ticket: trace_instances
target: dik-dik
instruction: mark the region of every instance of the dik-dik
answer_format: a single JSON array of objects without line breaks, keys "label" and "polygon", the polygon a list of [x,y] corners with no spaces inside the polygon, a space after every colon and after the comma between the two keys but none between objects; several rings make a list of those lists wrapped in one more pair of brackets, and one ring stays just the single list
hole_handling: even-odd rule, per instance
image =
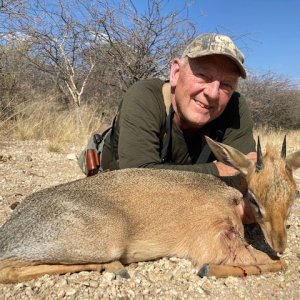
[{"label": "dik-dik", "polygon": [[[151,169],[125,169],[101,174],[43,190],[28,197],[17,207],[9,219],[0,229],[0,282],[9,283],[29,280],[47,274],[60,274],[85,270],[112,270],[127,276],[121,265],[173,256],[190,259],[200,271],[200,275],[226,276],[231,275],[259,274],[263,272],[282,270],[284,263],[280,260],[272,260],[267,254],[253,248],[244,240],[243,225],[235,209],[236,204],[244,200],[241,192],[225,184],[223,180],[213,176],[191,172]],[[244,195],[250,202],[257,222],[260,226],[269,245],[277,252],[281,253],[285,250],[287,242],[286,221],[296,194],[296,185],[292,175],[292,170],[300,167],[300,150],[286,157],[284,144],[281,154],[271,147],[267,148],[266,154],[262,157],[260,147],[258,147],[258,160],[256,164],[234,148],[206,139],[218,160],[222,161],[238,169],[248,184],[248,192]]]}]

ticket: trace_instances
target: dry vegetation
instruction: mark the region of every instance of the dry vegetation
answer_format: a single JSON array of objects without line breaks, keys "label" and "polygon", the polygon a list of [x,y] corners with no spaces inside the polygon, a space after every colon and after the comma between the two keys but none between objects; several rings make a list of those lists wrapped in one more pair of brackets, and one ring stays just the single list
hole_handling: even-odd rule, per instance
[{"label": "dry vegetation", "polygon": [[253,118],[258,126],[270,126],[277,129],[283,128],[294,129],[300,128],[300,89],[288,79],[271,72],[267,72],[264,74],[257,75],[249,74],[247,80],[240,81],[240,90],[242,94],[246,96]]},{"label": "dry vegetation", "polygon": [[[40,101],[34,101],[17,106],[18,110],[14,118],[8,118],[0,122],[0,140],[43,140],[47,141],[49,151],[54,152],[59,152],[68,144],[73,144],[80,147],[84,146],[91,134],[103,125],[103,123],[109,123],[114,112],[113,108],[111,115],[102,114],[88,105],[84,105],[79,108],[75,108],[68,110],[61,109],[55,100],[50,97]],[[300,144],[300,129],[283,129],[264,126],[258,126],[255,130],[254,135],[256,139],[259,134],[262,140],[262,144],[270,143],[279,145],[282,141],[283,136],[286,134],[288,138],[288,143],[294,151]]]},{"label": "dry vegetation", "polygon": [[254,134],[254,135],[257,140],[257,136],[259,136],[261,140],[263,150],[265,150],[266,145],[267,143],[278,146],[279,149],[282,144],[285,135],[287,135],[287,148],[289,152],[298,151],[300,148],[300,130],[288,130],[276,129],[276,130],[270,127],[264,126],[265,127],[262,126],[255,129]]},{"label": "dry vegetation", "polygon": [[[0,123],[0,140],[43,140],[47,142],[49,152],[61,152],[68,144],[72,144],[78,147],[84,147],[92,132],[97,131],[105,121],[107,124],[109,118],[97,113],[93,108],[87,105],[83,106],[79,110],[75,108],[69,111],[59,110],[53,99],[46,99],[45,102],[33,102],[21,109],[17,119],[12,120],[8,119]],[[258,126],[254,132],[255,139],[260,136],[263,148],[268,143],[278,145],[282,144],[283,136],[287,134],[288,146],[291,151],[298,150],[300,143],[300,129],[276,129],[266,126]]]},{"label": "dry vegetation", "polygon": [[[171,9],[167,0],[155,0],[147,1],[147,9],[140,13],[132,1],[121,0],[117,1],[97,0],[85,1],[79,0],[51,1],[51,5],[45,0],[8,0],[0,2],[0,133],[18,138],[47,138],[57,144],[58,137],[63,136],[63,140],[83,138],[85,131],[91,132],[94,123],[110,122],[122,97],[122,93],[137,80],[154,77],[167,78],[169,71],[170,63],[173,58],[180,55],[186,44],[197,35],[196,24],[189,20],[189,3],[182,1],[182,7],[177,10]],[[267,72],[266,74],[252,75],[240,83],[240,91],[247,99],[256,125],[270,125],[277,128],[300,129],[300,89],[292,85],[289,79]],[[246,43],[241,36],[231,36],[238,44]],[[54,130],[51,134],[48,123],[53,123]],[[74,122],[76,130],[70,132]]]},{"label": "dry vegetation", "polygon": [[34,102],[30,103],[23,108],[16,119],[8,119],[2,122],[0,120],[0,139],[11,140],[46,140],[47,142],[49,151],[54,152],[58,152],[62,150],[64,146],[70,143],[76,145],[83,146],[93,131],[97,130],[103,121],[101,117],[89,106],[82,106],[79,110],[75,108],[72,110],[59,110],[55,102],[51,99],[46,99],[45,102]]}]

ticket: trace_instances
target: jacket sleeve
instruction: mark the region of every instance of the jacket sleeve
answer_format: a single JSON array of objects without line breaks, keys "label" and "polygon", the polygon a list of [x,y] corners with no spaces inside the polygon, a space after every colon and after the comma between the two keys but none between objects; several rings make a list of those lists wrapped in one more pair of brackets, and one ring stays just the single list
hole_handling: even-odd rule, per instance
[{"label": "jacket sleeve", "polygon": [[150,164],[160,164],[160,159],[161,137],[166,115],[163,99],[159,89],[156,85],[152,86],[147,80],[138,82],[128,89],[124,96],[117,123],[118,139],[118,152],[119,168],[146,167]]},{"label": "jacket sleeve", "polygon": [[255,141],[253,135],[253,126],[254,126],[247,103],[244,97],[238,93],[234,93],[237,94],[232,98],[233,102],[226,108],[231,111],[231,113],[229,125],[225,131],[224,137],[222,142],[235,148],[245,154],[255,151]]}]

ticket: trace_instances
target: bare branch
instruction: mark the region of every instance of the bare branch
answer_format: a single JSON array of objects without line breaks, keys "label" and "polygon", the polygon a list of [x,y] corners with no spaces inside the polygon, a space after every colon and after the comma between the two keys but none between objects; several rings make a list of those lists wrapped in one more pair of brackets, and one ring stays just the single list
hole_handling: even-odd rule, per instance
[{"label": "bare branch", "polygon": [[292,128],[300,125],[300,94],[299,89],[296,88],[289,79],[282,77],[277,74],[270,72],[258,75],[250,74],[247,79],[240,82],[240,89],[242,93],[248,101],[252,114],[254,120],[257,125],[266,125],[274,127]]}]

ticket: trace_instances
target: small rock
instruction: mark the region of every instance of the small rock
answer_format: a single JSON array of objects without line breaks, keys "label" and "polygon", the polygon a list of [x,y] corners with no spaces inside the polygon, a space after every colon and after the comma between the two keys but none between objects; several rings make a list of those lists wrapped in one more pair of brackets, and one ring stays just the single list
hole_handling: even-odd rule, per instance
[{"label": "small rock", "polygon": [[27,162],[29,162],[33,160],[31,156],[26,154],[20,154],[17,158],[18,161]]},{"label": "small rock", "polygon": [[15,285],[15,289],[18,290],[24,289],[26,287],[25,283],[19,283]]},{"label": "small rock", "polygon": [[141,282],[141,279],[140,278],[136,278],[134,281],[138,284],[142,283]]},{"label": "small rock", "polygon": [[104,272],[102,276],[104,280],[109,281],[111,281],[115,279],[116,275],[114,273],[110,272]]},{"label": "small rock", "polygon": [[0,161],[2,162],[6,162],[12,159],[12,157],[13,156],[9,155],[0,154]]},{"label": "small rock", "polygon": [[77,160],[77,157],[75,153],[71,153],[67,155],[67,159],[70,160]]},{"label": "small rock", "polygon": [[86,271],[82,271],[78,273],[80,276],[89,276],[91,273],[92,272]]},{"label": "small rock", "polygon": [[21,203],[19,201],[15,201],[17,202],[13,202],[10,206],[10,209],[13,210]]},{"label": "small rock", "polygon": [[34,283],[34,288],[41,288],[42,284],[42,281],[40,280],[36,280]]},{"label": "small rock", "polygon": [[56,283],[57,283],[58,287],[59,285],[62,286],[67,286],[68,283],[66,279],[62,277],[59,277],[59,278]]},{"label": "small rock", "polygon": [[226,278],[224,284],[227,286],[235,285],[239,279],[236,277],[235,277],[230,276]]},{"label": "small rock", "polygon": [[89,283],[90,287],[95,288],[97,288],[99,285],[98,281],[92,280],[90,280]]},{"label": "small rock", "polygon": [[75,295],[77,291],[76,290],[76,289],[70,287],[66,287],[68,288],[65,288],[65,294],[66,296],[70,296]]},{"label": "small rock", "polygon": [[150,292],[150,290],[146,288],[147,289],[143,290],[142,294],[144,295],[148,295]]},{"label": "small rock", "polygon": [[28,162],[33,160],[31,156],[30,155],[26,155],[25,160],[25,161],[29,161]]},{"label": "small rock", "polygon": [[33,292],[32,288],[28,286],[28,287],[25,288],[25,292],[26,296],[30,297],[31,298],[33,294]]},{"label": "small rock", "polygon": [[60,299],[58,298],[62,298],[66,295],[66,291],[60,288],[57,293],[57,298]]}]

